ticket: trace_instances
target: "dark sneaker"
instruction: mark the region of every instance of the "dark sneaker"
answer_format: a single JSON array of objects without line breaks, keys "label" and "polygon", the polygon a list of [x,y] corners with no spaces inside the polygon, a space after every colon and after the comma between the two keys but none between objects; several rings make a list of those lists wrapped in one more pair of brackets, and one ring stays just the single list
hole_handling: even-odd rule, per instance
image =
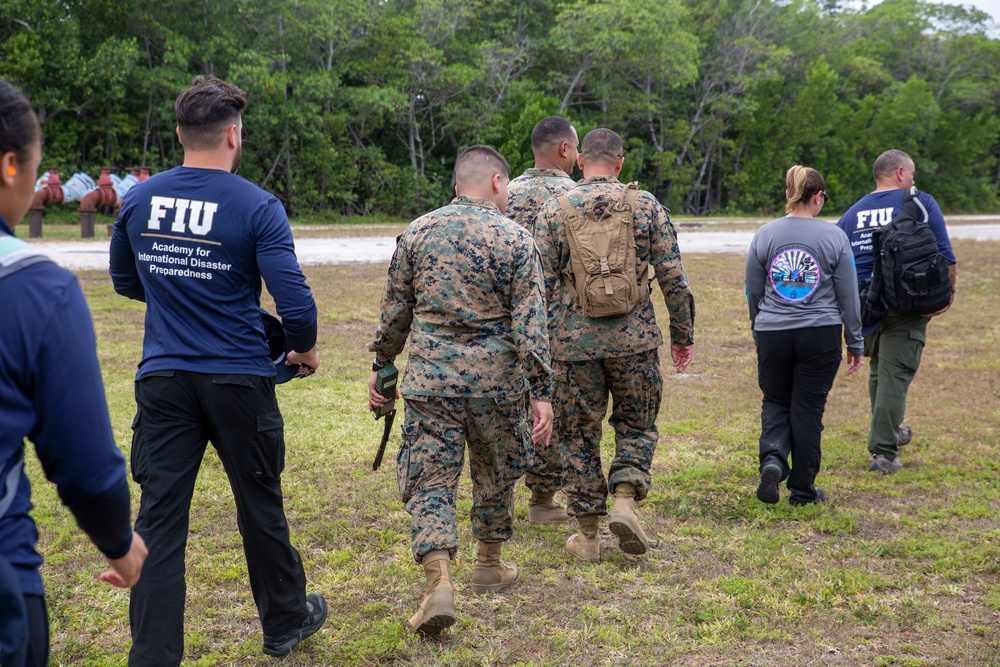
[{"label": "dark sneaker", "polygon": [[913,435],[912,428],[907,425],[900,425],[898,431],[897,446],[905,446],[911,442]]},{"label": "dark sneaker", "polygon": [[898,457],[891,460],[882,454],[873,454],[870,461],[869,471],[876,472],[880,472],[885,475],[892,475],[904,466]]},{"label": "dark sneaker", "polygon": [[269,637],[265,635],[263,649],[264,653],[270,656],[281,657],[288,655],[294,647],[298,645],[301,641],[316,633],[326,620],[328,610],[326,601],[320,593],[313,593],[306,596],[307,613],[306,617],[299,629],[278,637]]},{"label": "dark sneaker", "polygon": [[772,463],[764,466],[760,476],[760,480],[756,495],[761,502],[768,504],[775,504],[779,502],[780,496],[778,486],[781,480],[782,474],[782,468],[776,464]]},{"label": "dark sneaker", "polygon": [[827,497],[824,491],[817,489],[815,498],[811,500],[805,500],[793,497],[789,498],[789,503],[793,506],[802,506],[810,504],[818,504],[827,502]]}]

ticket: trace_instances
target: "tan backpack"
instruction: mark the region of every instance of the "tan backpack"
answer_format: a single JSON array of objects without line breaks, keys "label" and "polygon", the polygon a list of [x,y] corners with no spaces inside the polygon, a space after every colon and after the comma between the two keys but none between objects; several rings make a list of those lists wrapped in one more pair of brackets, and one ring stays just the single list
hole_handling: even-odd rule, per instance
[{"label": "tan backpack", "polygon": [[[599,220],[591,210],[584,217],[565,195],[557,197],[561,215],[566,226],[571,259],[572,285],[576,292],[576,301],[585,315],[592,318],[602,318],[630,312],[636,304],[649,296],[649,286],[654,276],[652,266],[645,262],[636,271],[635,219],[635,203],[640,190],[636,182],[627,184],[616,204],[607,207]],[[646,276],[640,282],[639,276]]]}]

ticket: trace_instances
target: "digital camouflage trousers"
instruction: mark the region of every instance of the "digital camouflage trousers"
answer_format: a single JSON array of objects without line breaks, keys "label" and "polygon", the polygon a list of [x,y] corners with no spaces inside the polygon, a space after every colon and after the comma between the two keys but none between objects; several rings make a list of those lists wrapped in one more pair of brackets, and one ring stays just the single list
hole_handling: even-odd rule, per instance
[{"label": "digital camouflage trousers", "polygon": [[412,552],[418,564],[426,554],[435,550],[448,550],[453,558],[459,546],[456,522],[456,493],[464,462],[465,449],[468,444],[473,501],[471,515],[472,533],[476,540],[484,542],[502,542],[511,538],[513,513],[512,501],[514,485],[532,461],[532,447],[526,415],[524,393],[506,398],[405,397],[405,420],[402,429],[402,444],[397,459],[397,477],[401,498],[412,520]]},{"label": "digital camouflage trousers", "polygon": [[[562,453],[564,491],[569,499],[569,512],[574,515],[607,514],[607,495],[622,483],[632,484],[637,491],[636,500],[643,500],[650,487],[650,469],[658,437],[656,422],[662,395],[662,379],[658,350],[654,349],[629,356],[589,361],[553,361],[555,376],[554,391],[555,437]],[[615,453],[606,479],[603,473],[600,448],[603,421],[607,412],[609,394],[612,399],[612,409],[609,423],[615,432]]]}]

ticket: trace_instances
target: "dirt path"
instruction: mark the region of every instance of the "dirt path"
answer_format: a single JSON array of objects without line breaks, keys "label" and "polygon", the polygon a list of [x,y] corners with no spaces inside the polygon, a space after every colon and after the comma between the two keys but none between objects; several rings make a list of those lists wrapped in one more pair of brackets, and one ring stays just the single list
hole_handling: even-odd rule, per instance
[{"label": "dirt path", "polygon": [[[296,240],[296,251],[302,265],[387,262],[391,257],[395,244],[395,236],[368,236],[361,237],[300,238]],[[34,244],[37,248],[46,253],[62,266],[75,270],[106,269],[108,265],[108,240],[86,241],[69,241],[43,240]],[[689,229],[682,226],[679,230],[679,243],[682,253],[729,253],[744,254],[752,239],[754,231],[704,231],[700,229]],[[1000,241],[1000,223],[982,224],[970,221],[971,224],[949,225],[949,236],[954,239],[972,239],[984,241]]]}]

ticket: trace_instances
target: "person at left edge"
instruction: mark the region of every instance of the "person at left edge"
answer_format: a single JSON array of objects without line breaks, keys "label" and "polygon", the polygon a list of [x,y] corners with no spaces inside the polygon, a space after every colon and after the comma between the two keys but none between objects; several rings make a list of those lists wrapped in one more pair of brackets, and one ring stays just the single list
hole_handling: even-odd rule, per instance
[{"label": "person at left edge", "polygon": [[275,397],[274,370],[265,337],[260,306],[261,280],[266,282],[293,348],[285,362],[308,374],[317,367],[317,308],[297,261],[288,220],[277,198],[235,174],[242,152],[242,115],[247,96],[237,87],[212,76],[198,78],[176,99],[177,133],[184,150],[184,163],[134,186],[126,196],[112,236],[109,268],[117,293],[146,303],[144,347],[135,382],[136,414],[133,426],[132,476],[142,489],[136,529],[145,536],[151,552],[141,584],[131,591],[130,622],[133,641],[129,666],[178,666],[183,658],[185,585],[184,566],[189,510],[198,471],[208,442],[214,445],[232,486],[251,588],[263,631],[263,651],[281,657],[320,628],[326,617],[326,601],[317,593],[306,595],[303,565],[290,540],[281,486],[285,449],[282,417]]},{"label": "person at left edge", "polygon": [[23,95],[6,81],[0,80],[0,287],[5,313],[0,320],[0,664],[4,667],[41,667],[49,664],[49,631],[43,584],[39,569],[43,559],[36,549],[38,531],[32,517],[31,486],[23,468],[26,438],[31,441],[46,477],[56,485],[60,497],[81,528],[110,562],[112,569],[99,578],[122,588],[138,581],[146,554],[145,544],[130,526],[131,508],[124,459],[113,438],[89,309],[76,277],[15,237],[13,229],[30,206],[41,155],[41,133],[36,115]]}]

